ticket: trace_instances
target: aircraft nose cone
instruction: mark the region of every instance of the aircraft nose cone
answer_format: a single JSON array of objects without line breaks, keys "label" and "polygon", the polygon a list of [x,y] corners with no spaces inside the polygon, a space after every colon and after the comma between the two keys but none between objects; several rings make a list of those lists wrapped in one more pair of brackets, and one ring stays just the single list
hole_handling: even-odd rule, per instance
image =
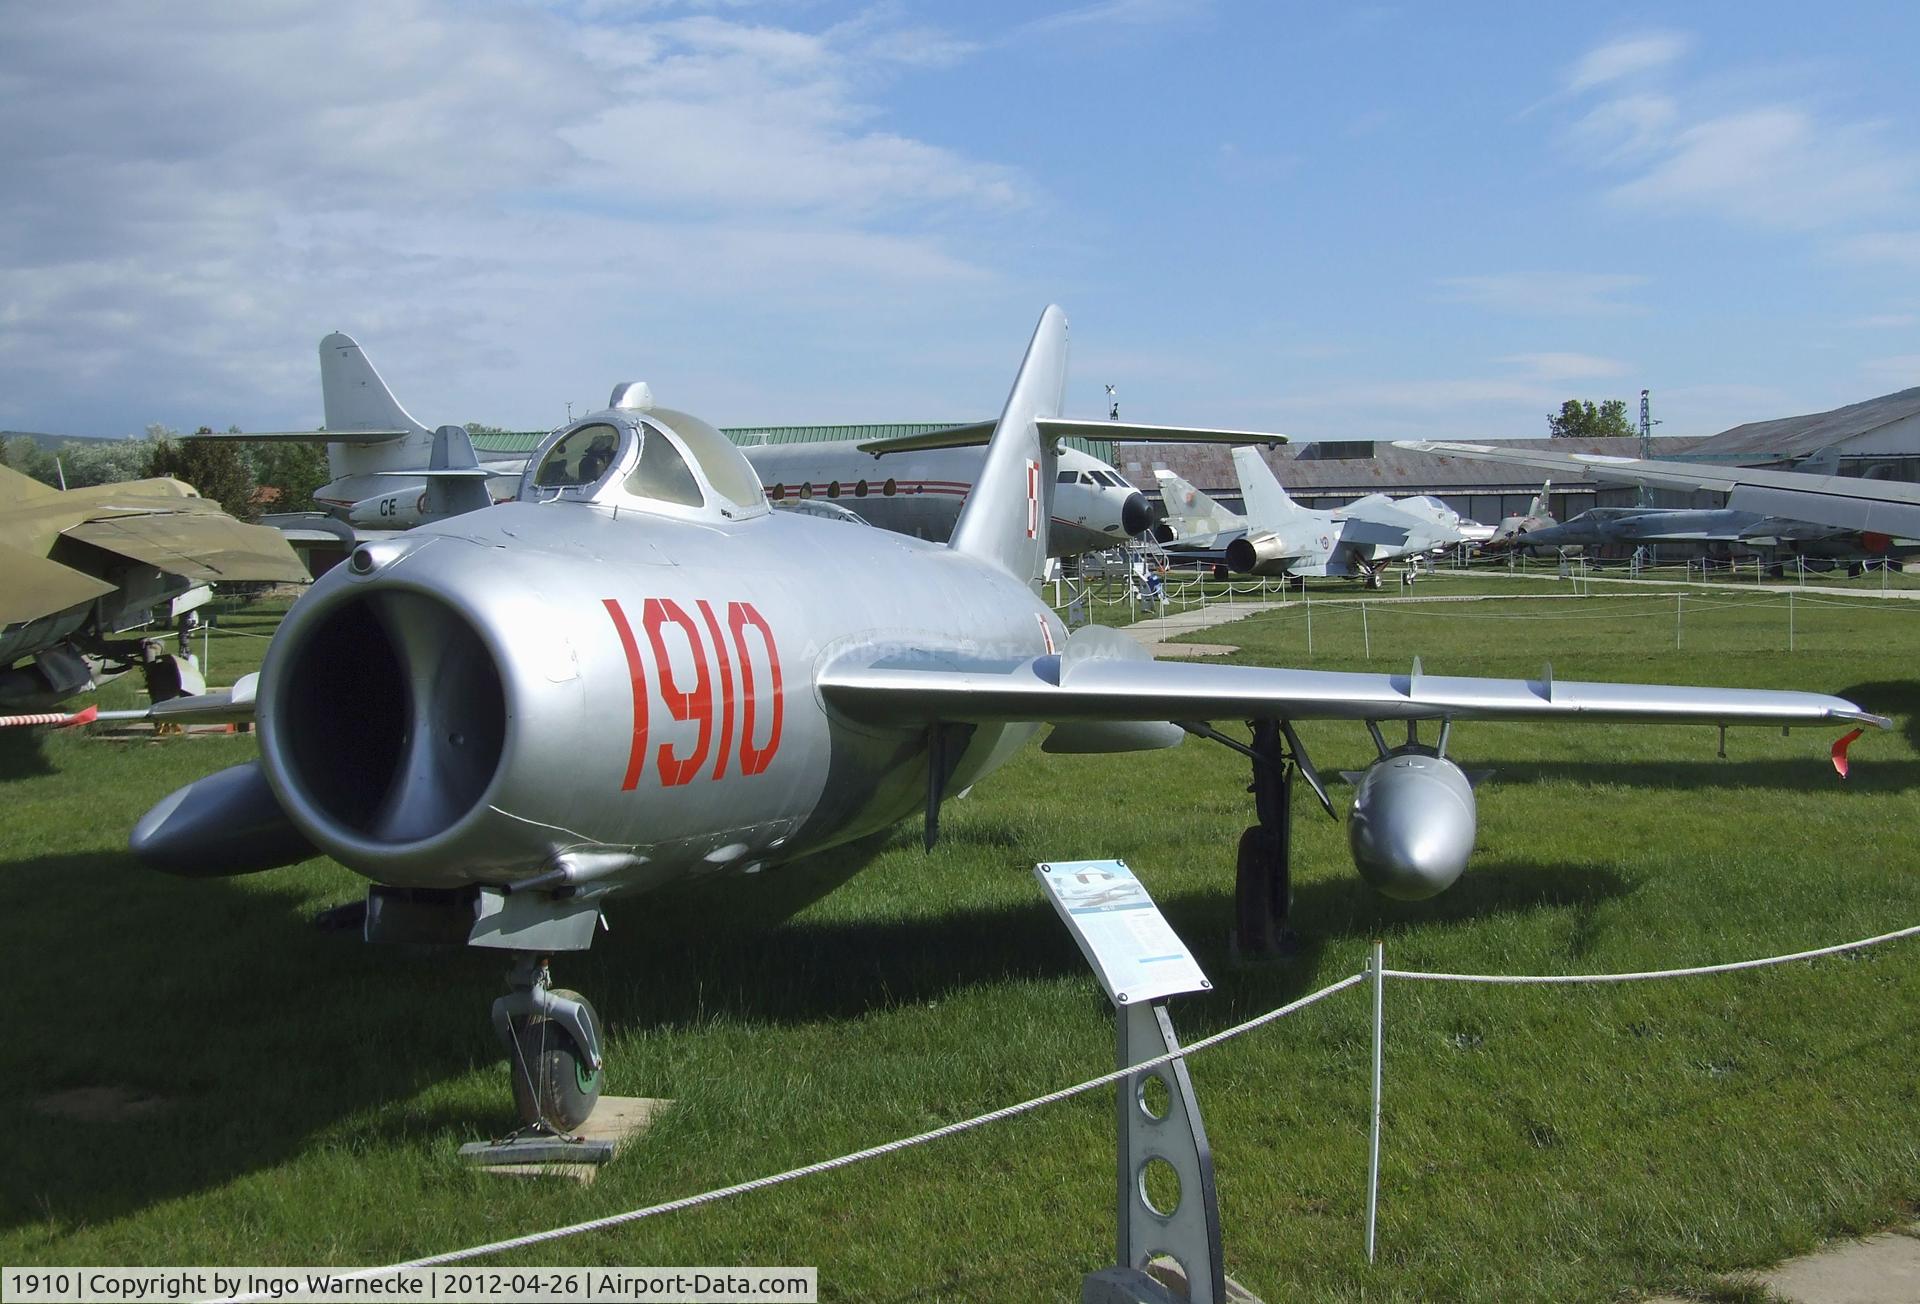
[{"label": "aircraft nose cone", "polygon": [[1153,525],[1153,514],[1149,502],[1142,493],[1135,491],[1126,498],[1121,511],[1121,522],[1124,533],[1130,537],[1141,535]]}]

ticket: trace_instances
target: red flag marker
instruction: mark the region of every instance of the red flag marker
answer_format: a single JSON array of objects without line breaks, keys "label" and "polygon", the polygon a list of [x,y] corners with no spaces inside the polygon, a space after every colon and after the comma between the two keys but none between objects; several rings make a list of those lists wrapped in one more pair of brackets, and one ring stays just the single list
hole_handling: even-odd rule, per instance
[{"label": "red flag marker", "polygon": [[1854,741],[1862,736],[1864,729],[1856,728],[1835,742],[1831,750],[1831,758],[1833,766],[1840,777],[1847,778],[1849,771],[1848,750]]}]

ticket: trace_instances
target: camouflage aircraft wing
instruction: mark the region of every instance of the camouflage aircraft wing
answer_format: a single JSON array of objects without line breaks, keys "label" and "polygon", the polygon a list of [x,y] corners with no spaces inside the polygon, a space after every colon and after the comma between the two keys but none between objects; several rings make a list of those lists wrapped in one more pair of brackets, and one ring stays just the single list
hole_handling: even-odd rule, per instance
[{"label": "camouflage aircraft wing", "polygon": [[1889,728],[1891,722],[1838,697],[1806,692],[1675,686],[1454,677],[1422,674],[1417,661],[1411,674],[1394,675],[1165,662],[1099,656],[1075,659],[1071,642],[1068,653],[1007,664],[962,664],[947,668],[879,663],[828,667],[818,681],[823,700],[853,718],[881,722],[978,722],[1195,721],[1256,719],[1389,721],[1435,719],[1533,721],[1574,719],[1707,724],[1843,722]]},{"label": "camouflage aircraft wing", "polygon": [[20,624],[60,612],[114,592],[114,585],[32,553],[0,545],[0,573],[6,577],[0,584],[0,626]]},{"label": "camouflage aircraft wing", "polygon": [[1598,454],[1559,454],[1533,449],[1507,449],[1492,445],[1438,441],[1395,441],[1395,446],[1419,452],[1510,464],[1619,483],[1728,492],[1728,507],[1846,529],[1907,538],[1920,537],[1920,484],[1790,471],[1775,471],[1654,459],[1624,458]]},{"label": "camouflage aircraft wing", "polygon": [[64,535],[131,558],[196,582],[239,581],[306,581],[310,575],[277,530],[244,524],[218,512],[191,512],[116,516],[82,522],[63,531]]},{"label": "camouflage aircraft wing", "polygon": [[[1287,435],[1269,432],[1154,425],[1104,420],[1040,417],[1034,423],[1043,436],[1132,443],[1199,443],[1272,446],[1288,442]],[[860,442],[859,449],[876,455],[937,449],[984,446],[992,435],[997,422],[989,421],[959,425],[913,435],[889,437]]]}]

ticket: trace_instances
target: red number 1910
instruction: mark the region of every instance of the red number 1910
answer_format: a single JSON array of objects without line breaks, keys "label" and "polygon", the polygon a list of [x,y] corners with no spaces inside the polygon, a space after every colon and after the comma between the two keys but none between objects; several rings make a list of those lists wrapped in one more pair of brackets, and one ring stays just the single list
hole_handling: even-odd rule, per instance
[{"label": "red number 1910", "polygon": [[[714,753],[710,780],[722,779],[735,749],[737,717],[737,772],[746,777],[764,772],[778,751],[782,732],[784,696],[778,652],[769,624],[751,603],[728,602],[723,623],[707,600],[695,601],[698,620],[674,599],[648,598],[643,605],[641,626],[656,673],[660,699],[674,722],[695,725],[695,738],[682,748],[663,742],[654,749],[661,785],[673,788],[693,781]],[[639,644],[624,610],[616,599],[602,600],[621,641],[632,684],[633,716],[632,744],[622,790],[636,789],[647,759],[650,698]],[[673,668],[668,638],[685,639],[694,669],[692,683],[681,683]],[[769,706],[765,742],[756,742],[762,668]]]}]

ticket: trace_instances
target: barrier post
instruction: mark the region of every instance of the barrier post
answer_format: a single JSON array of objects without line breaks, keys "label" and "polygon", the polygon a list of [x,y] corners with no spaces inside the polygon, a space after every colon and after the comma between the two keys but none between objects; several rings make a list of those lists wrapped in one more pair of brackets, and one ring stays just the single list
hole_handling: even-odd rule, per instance
[{"label": "barrier post", "polygon": [[1684,597],[1684,593],[1676,593],[1676,649],[1680,648],[1682,644],[1682,606]]},{"label": "barrier post", "polygon": [[1373,1000],[1372,1043],[1371,1118],[1365,1235],[1366,1256],[1370,1265],[1375,1261],[1376,1243],[1383,1066],[1383,1000],[1384,980],[1383,941],[1375,938],[1370,959]]},{"label": "barrier post", "polygon": [[1305,603],[1306,621],[1307,653],[1310,661],[1313,655],[1312,617],[1311,595],[1303,578],[1302,582],[1303,598]]},{"label": "barrier post", "polygon": [[1370,660],[1370,635],[1368,623],[1367,603],[1363,600],[1360,605],[1362,614],[1364,653],[1366,659]]},{"label": "barrier post", "polygon": [[1794,649],[1794,625],[1795,603],[1795,591],[1789,588],[1788,599],[1789,621],[1789,648],[1790,654]]}]

